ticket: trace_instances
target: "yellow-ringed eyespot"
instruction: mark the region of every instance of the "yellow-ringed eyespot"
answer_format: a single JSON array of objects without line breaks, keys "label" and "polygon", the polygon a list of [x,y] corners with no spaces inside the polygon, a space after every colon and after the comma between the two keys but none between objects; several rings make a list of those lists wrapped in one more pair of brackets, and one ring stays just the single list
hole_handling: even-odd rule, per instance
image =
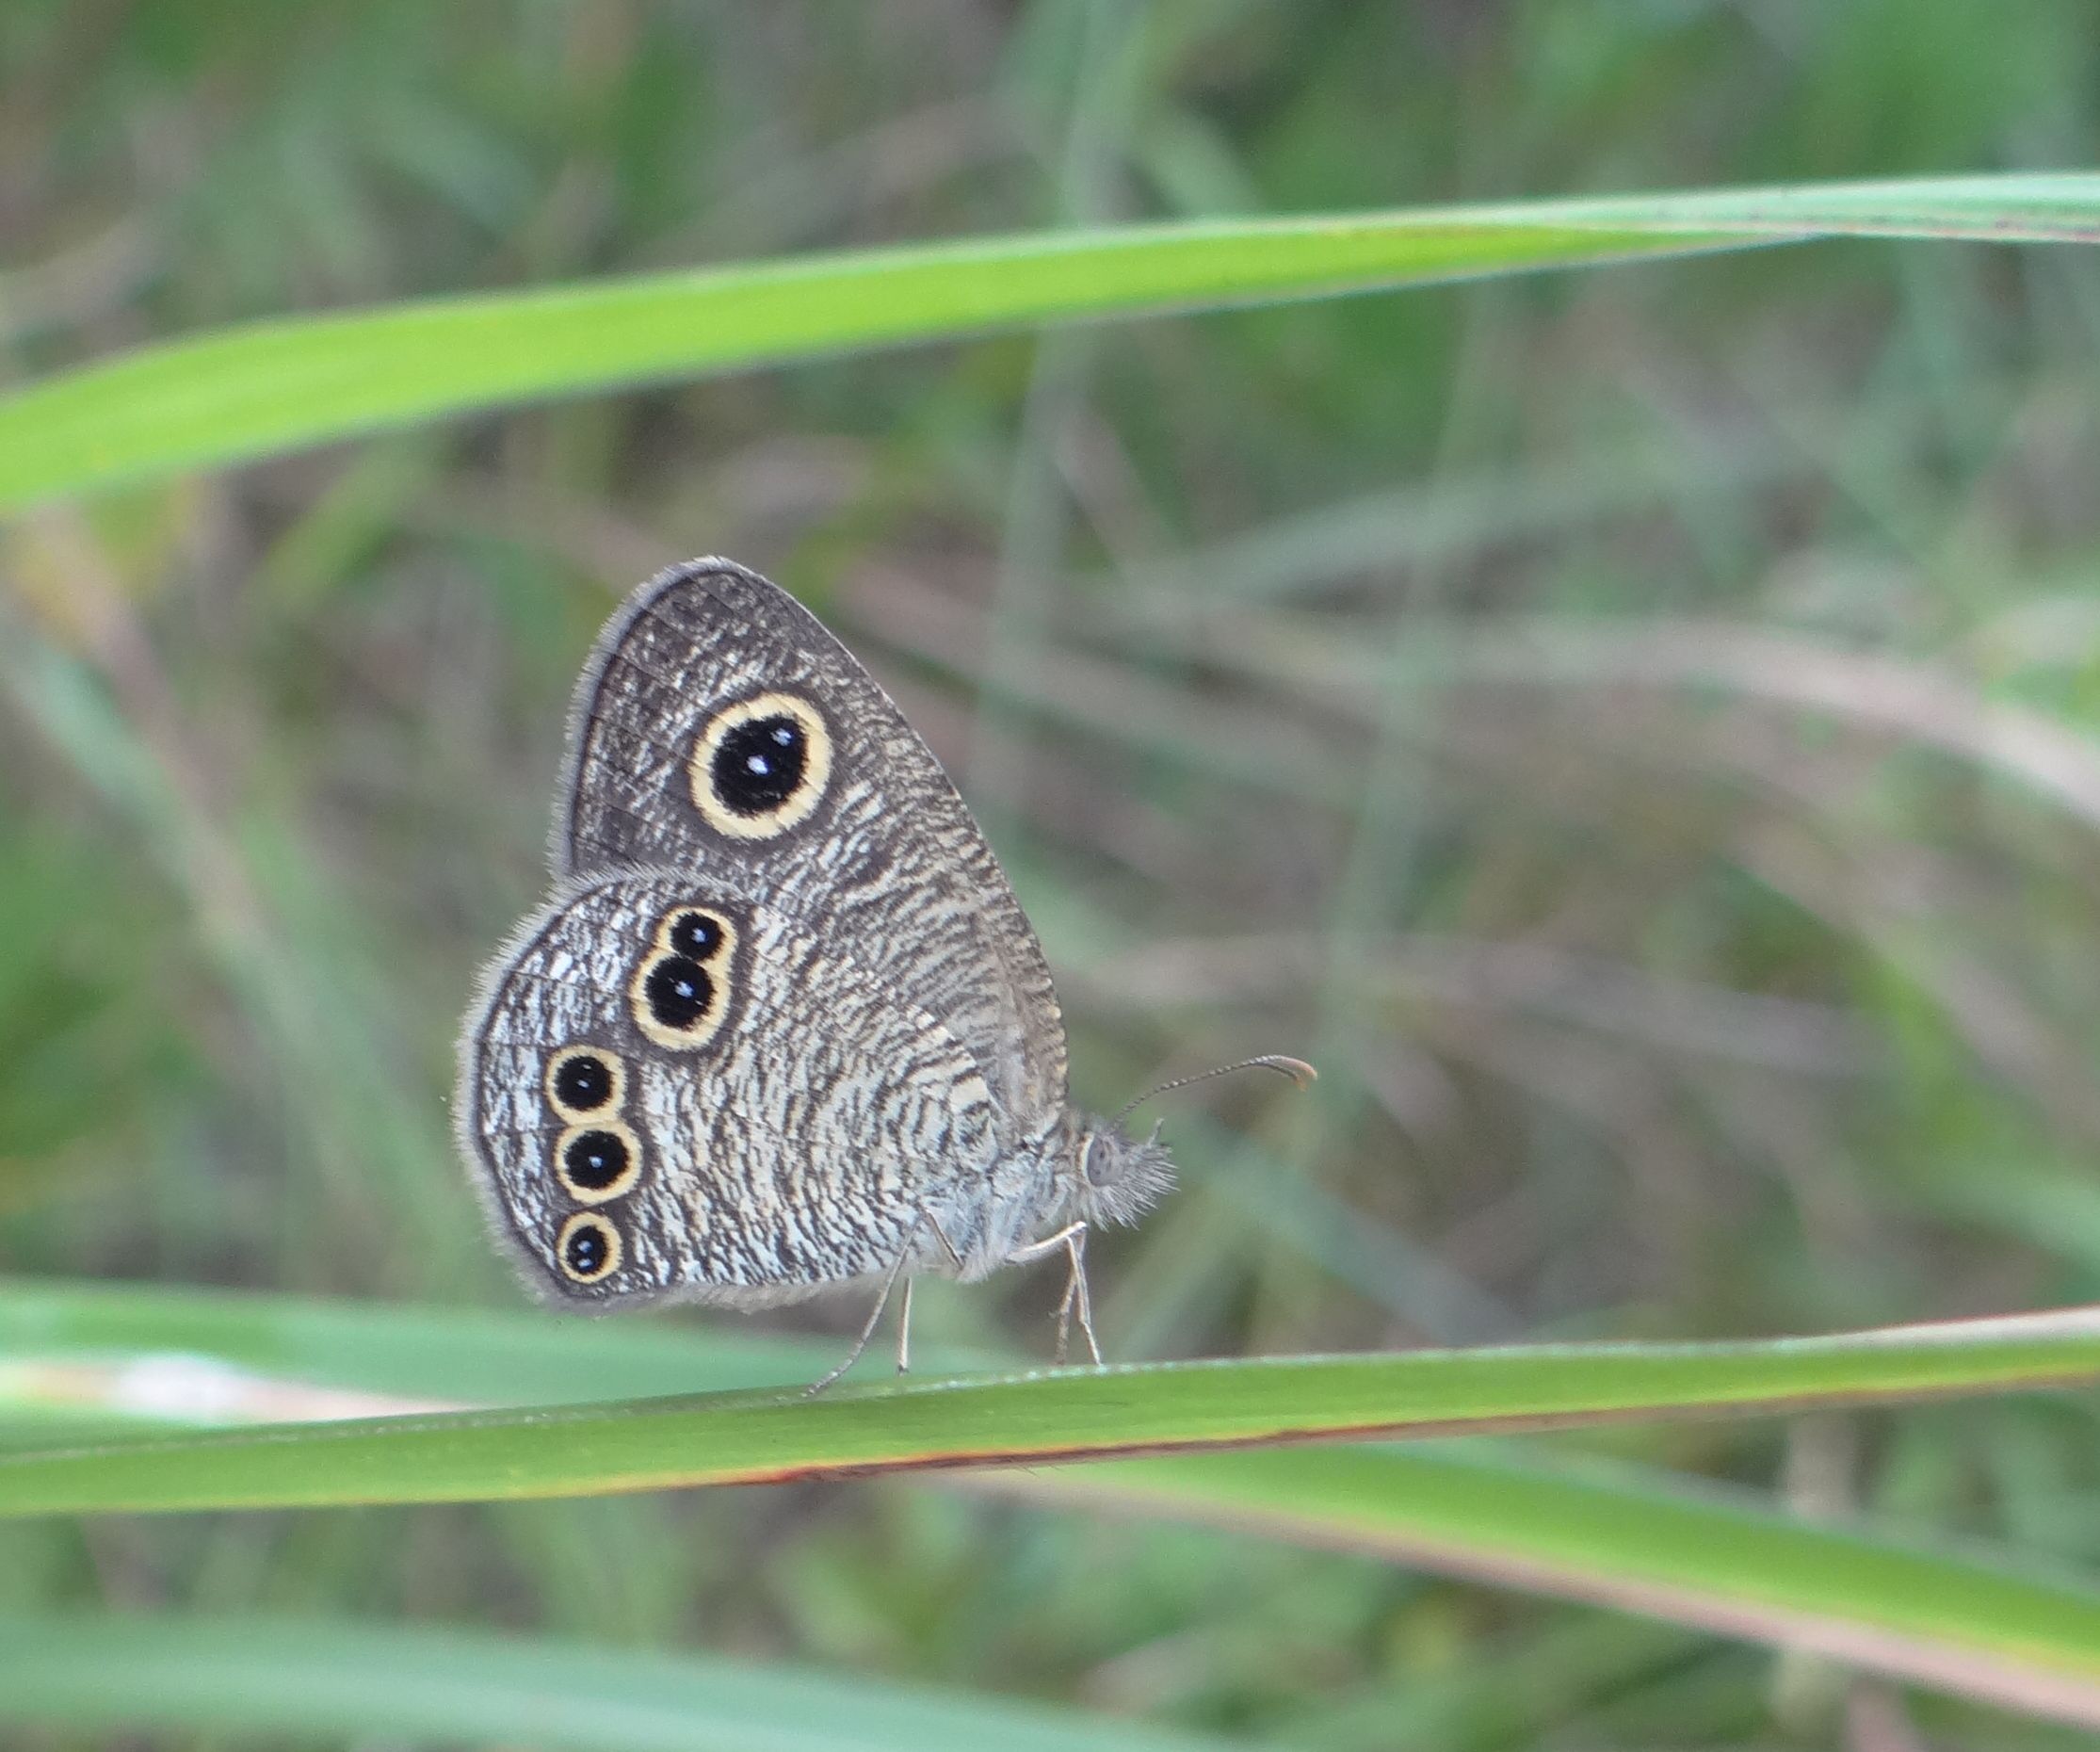
[{"label": "yellow-ringed eyespot", "polygon": [[596,1205],[622,1196],[638,1182],[643,1165],[642,1149],[633,1130],[621,1120],[606,1118],[586,1125],[572,1125],[558,1135],[553,1150],[553,1171],[564,1190],[580,1204]]},{"label": "yellow-ringed eyespot", "polygon": [[738,934],[734,921],[720,911],[696,902],[680,905],[664,914],[657,926],[654,942],[659,949],[709,966],[727,962],[735,952]]},{"label": "yellow-ringed eyespot", "polygon": [[832,766],[832,737],[823,718],[813,705],[791,692],[772,691],[726,706],[707,722],[697,737],[688,768],[691,795],[706,824],[724,835],[741,839],[767,839],[783,834],[808,819],[825,796]]},{"label": "yellow-ringed eyespot", "polygon": [[672,1050],[692,1050],[708,1044],[719,1030],[728,1008],[730,967],[719,963],[711,970],[687,955],[660,951],[642,959],[629,985],[630,1014],[638,1030],[653,1042]]},{"label": "yellow-ringed eyespot", "polygon": [[583,1121],[595,1115],[618,1113],[623,1104],[626,1081],[624,1064],[617,1054],[593,1045],[576,1044],[561,1047],[548,1057],[543,1088],[549,1104],[557,1116],[568,1121]]},{"label": "yellow-ringed eyespot", "polygon": [[600,1282],[618,1270],[623,1256],[623,1245],[618,1228],[604,1215],[591,1210],[573,1214],[562,1226],[556,1243],[556,1257],[562,1273],[573,1282],[587,1285]]}]

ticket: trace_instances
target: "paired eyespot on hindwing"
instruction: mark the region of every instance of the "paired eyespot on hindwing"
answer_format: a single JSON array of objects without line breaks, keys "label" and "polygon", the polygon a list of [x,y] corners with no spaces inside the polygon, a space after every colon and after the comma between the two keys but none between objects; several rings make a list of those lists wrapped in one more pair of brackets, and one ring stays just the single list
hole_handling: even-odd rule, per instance
[{"label": "paired eyespot on hindwing", "polygon": [[637,965],[629,986],[630,1010],[637,1028],[654,1044],[674,1051],[694,1051],[715,1039],[730,1011],[737,933],[734,920],[719,910],[695,903],[672,907],[659,918],[652,946]]},{"label": "paired eyespot on hindwing", "polygon": [[783,835],[810,818],[827,794],[833,765],[833,739],[825,719],[811,702],[792,692],[769,691],[722,707],[701,727],[687,764],[692,801],[707,825],[727,837],[763,841]]}]

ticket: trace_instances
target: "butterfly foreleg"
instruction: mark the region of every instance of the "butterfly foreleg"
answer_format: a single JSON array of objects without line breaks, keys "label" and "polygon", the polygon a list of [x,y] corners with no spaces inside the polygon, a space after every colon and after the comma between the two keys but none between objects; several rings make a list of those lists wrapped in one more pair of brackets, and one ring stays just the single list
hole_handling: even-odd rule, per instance
[{"label": "butterfly foreleg", "polygon": [[1084,1261],[1087,1229],[1083,1224],[1075,1225],[1065,1240],[1070,1270],[1059,1309],[1056,1358],[1061,1364],[1067,1356],[1070,1317],[1075,1316],[1091,1361],[1096,1367],[1104,1361],[1092,1321],[1089,1285]]},{"label": "butterfly foreleg", "polygon": [[1057,1313],[1058,1328],[1053,1361],[1062,1365],[1068,1358],[1070,1328],[1075,1316],[1092,1362],[1098,1366],[1103,1360],[1092,1322],[1090,1296],[1084,1260],[1088,1224],[1079,1220],[1038,1241],[1016,1249],[1007,1257],[1007,1264],[1027,1263],[1062,1248],[1069,1261],[1068,1280]]}]

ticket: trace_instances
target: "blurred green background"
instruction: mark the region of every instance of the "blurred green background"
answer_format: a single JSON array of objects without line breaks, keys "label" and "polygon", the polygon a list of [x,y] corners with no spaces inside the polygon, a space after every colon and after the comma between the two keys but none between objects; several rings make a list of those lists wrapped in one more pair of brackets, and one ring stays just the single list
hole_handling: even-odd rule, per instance
[{"label": "blurred green background", "polygon": [[[0,532],[0,1271],[514,1307],[446,1138],[451,1033],[476,965],[544,885],[541,852],[568,689],[594,628],[629,586],[673,559],[720,551],[794,587],[889,684],[977,807],[1061,975],[1081,1098],[1110,1110],[1152,1080],[1260,1049],[1315,1059],[1315,1094],[1220,1083],[1168,1112],[1185,1189],[1138,1231],[1096,1240],[1096,1308],[1119,1358],[1562,1337],[1756,1335],[2100,1300],[2100,1010],[2089,949],[2100,932],[2100,501],[2093,493],[2100,268],[2086,251],[1848,244],[849,358],[389,437],[37,514]],[[789,251],[1079,222],[2092,162],[2100,102],[2092,13],[2048,3],[1091,4],[288,6],[16,0],[0,13],[0,356],[14,380],[233,318]],[[1334,1555],[883,1485],[625,1501],[16,1527],[0,1535],[0,1609],[90,1603],[452,1620],[814,1663],[1334,1746],[1874,1745],[1837,1678],[1694,1634]],[[1928,1527],[2100,1559],[2093,1407],[2010,1400],[1916,1414],[1631,1431],[1591,1445]],[[921,1294],[922,1338],[1042,1355],[1059,1278],[1054,1269]],[[2083,1739],[1928,1700],[1933,1745],[2046,1746]],[[844,1336],[863,1309],[822,1302],[757,1323]]]}]

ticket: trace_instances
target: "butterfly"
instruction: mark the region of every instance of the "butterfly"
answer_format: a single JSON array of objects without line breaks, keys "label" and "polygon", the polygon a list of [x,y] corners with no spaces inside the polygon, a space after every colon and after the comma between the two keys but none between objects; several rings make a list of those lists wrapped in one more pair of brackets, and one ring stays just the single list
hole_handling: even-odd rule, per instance
[{"label": "butterfly", "polygon": [[[576,689],[551,835],[552,895],[519,924],[484,970],[460,1036],[454,1112],[460,1148],[493,1225],[530,1284],[557,1303],[605,1309],[675,1300],[757,1308],[858,1283],[880,1289],[864,1329],[825,1387],[860,1355],[901,1278],[898,1368],[908,1361],[911,1279],[929,1271],[964,1280],[1062,1252],[1069,1271],[1057,1322],[1060,1362],[1074,1321],[1098,1363],[1083,1253],[1092,1225],[1133,1222],[1173,1183],[1166,1147],[1070,1105],[1064,1022],[1039,942],[981,833],[933,754],[857,660],[789,592],[730,561],[706,558],[667,570],[634,592],[602,632]],[[1251,1062],[1305,1079],[1311,1067],[1276,1057]]]}]

